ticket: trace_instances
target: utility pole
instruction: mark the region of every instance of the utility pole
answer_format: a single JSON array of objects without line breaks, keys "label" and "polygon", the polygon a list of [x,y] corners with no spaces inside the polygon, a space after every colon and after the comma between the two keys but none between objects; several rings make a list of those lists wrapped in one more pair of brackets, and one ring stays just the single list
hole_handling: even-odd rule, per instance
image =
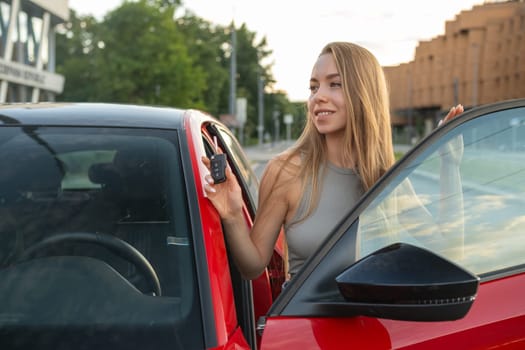
[{"label": "utility pole", "polygon": [[263,89],[264,85],[264,79],[262,75],[262,74],[259,75],[258,84],[258,128],[257,126],[258,131],[259,145],[263,145],[264,131],[264,125],[263,121],[264,111],[264,93]]},{"label": "utility pole", "polygon": [[274,136],[273,141],[274,139],[274,144],[278,143],[281,140],[279,139],[280,133],[280,128],[279,111],[275,110],[273,112],[274,130]]},{"label": "utility pole", "polygon": [[237,73],[236,62],[236,31],[233,19],[230,27],[231,29],[231,40],[230,63],[230,82],[229,103],[229,114],[236,118],[236,77]]}]

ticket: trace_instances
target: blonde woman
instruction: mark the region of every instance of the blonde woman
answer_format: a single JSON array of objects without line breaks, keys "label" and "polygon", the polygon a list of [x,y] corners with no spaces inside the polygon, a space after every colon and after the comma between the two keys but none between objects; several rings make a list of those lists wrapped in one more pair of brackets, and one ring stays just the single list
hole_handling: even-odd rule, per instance
[{"label": "blonde woman", "polygon": [[[280,230],[284,226],[288,248],[288,265],[291,278],[299,270],[306,259],[319,247],[333,226],[339,222],[344,214],[395,162],[392,141],[388,91],[383,71],[376,58],[366,49],[350,42],[333,42],[324,47],[313,67],[310,79],[310,92],[306,125],[295,145],[270,161],[261,179],[259,194],[259,205],[254,224],[250,233],[241,211],[242,203],[240,188],[230,169],[226,171],[227,181],[215,185],[210,175],[206,176],[206,193],[221,216],[230,248],[237,266],[245,278],[254,279],[260,275],[269,262]],[[450,119],[464,110],[460,105],[451,110],[445,119]],[[209,167],[209,159],[203,158],[204,164]]]}]

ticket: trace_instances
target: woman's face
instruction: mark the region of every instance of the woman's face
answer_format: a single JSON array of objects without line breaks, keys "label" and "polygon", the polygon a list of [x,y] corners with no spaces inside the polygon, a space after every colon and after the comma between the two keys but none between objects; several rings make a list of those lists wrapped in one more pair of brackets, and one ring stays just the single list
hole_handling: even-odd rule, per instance
[{"label": "woman's face", "polygon": [[313,67],[310,82],[310,89],[311,93],[308,102],[308,109],[313,122],[319,133],[327,135],[332,134],[342,133],[346,127],[347,119],[347,115],[342,85],[342,78],[337,70],[334,58],[331,54],[323,54],[318,59]]}]

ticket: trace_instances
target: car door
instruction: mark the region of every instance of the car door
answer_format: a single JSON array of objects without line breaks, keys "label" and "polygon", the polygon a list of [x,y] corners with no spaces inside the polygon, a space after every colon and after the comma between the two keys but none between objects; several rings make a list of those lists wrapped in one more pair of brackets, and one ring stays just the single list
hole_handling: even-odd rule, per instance
[{"label": "car door", "polygon": [[[514,100],[473,109],[440,127],[414,148],[375,185],[345,217],[276,301],[265,319],[261,319],[262,349],[300,348],[305,349],[379,349],[400,348],[404,349],[483,348],[516,349],[525,347],[525,184],[525,100]],[[461,295],[457,288],[460,282],[471,287],[472,295]],[[391,259],[389,253],[404,250],[409,251],[402,260]],[[344,283],[340,282],[354,271],[361,271],[358,277]],[[444,292],[434,292],[449,287],[455,290],[449,298]],[[442,275],[435,272],[445,265]],[[347,286],[354,288],[351,292],[344,291]],[[403,284],[406,278],[412,279],[409,284]],[[410,272],[421,273],[417,278]]]},{"label": "car door", "polygon": [[[255,332],[256,320],[267,312],[273,301],[279,292],[285,276],[283,258],[283,242],[281,238],[276,246],[274,254],[266,271],[258,278],[252,281],[243,279],[229,254],[220,260],[227,259],[228,271],[210,271],[210,274],[218,273],[222,276],[221,280],[229,286],[223,288],[223,300],[231,299],[231,302],[223,302],[223,307],[227,307],[230,311],[227,316],[228,322],[227,328],[232,331],[240,327],[247,343],[254,349],[258,347],[258,339]],[[251,165],[234,135],[223,125],[213,120],[207,120],[201,127],[203,145],[208,158],[214,153],[220,152],[226,154],[229,166],[236,177],[243,193],[244,203],[243,212],[248,226],[252,227],[257,207],[258,195],[258,180],[252,169]],[[214,248],[213,256],[219,260],[219,252]],[[229,250],[227,244],[223,243],[224,247]]]}]

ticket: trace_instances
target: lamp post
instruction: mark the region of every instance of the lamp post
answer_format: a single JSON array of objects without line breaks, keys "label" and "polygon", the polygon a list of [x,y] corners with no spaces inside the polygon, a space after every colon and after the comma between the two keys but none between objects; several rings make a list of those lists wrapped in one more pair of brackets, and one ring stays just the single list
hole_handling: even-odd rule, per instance
[{"label": "lamp post", "polygon": [[258,131],[259,145],[263,145],[264,132],[264,128],[263,119],[264,113],[263,94],[264,78],[260,74],[258,81],[258,128],[257,126]]},{"label": "lamp post", "polygon": [[236,109],[236,77],[237,73],[236,58],[236,31],[235,26],[233,20],[230,27],[231,33],[231,40],[230,63],[230,76],[229,107],[229,113],[232,117],[236,115],[235,107]]},{"label": "lamp post", "polygon": [[279,142],[280,129],[279,112],[280,111],[275,110],[273,111],[274,129],[274,141],[275,143]]}]

